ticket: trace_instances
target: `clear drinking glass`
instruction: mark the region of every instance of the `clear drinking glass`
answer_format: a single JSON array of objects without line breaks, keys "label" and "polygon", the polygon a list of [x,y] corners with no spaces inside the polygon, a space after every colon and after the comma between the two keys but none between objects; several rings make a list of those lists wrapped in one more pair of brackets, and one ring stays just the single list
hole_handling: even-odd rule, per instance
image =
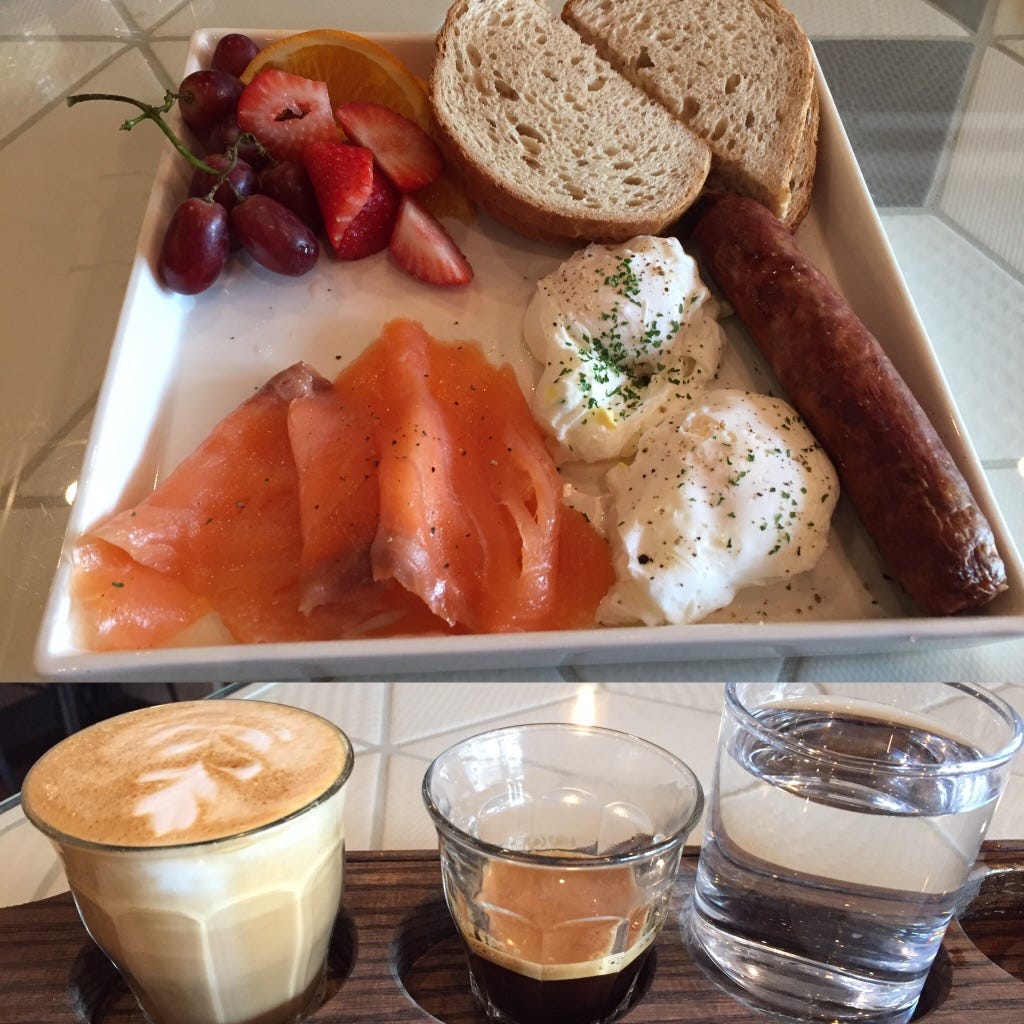
[{"label": "clear drinking glass", "polygon": [[[131,712],[75,734],[44,755],[27,776],[22,798],[26,817],[55,843],[84,926],[122,975],[151,1024],[292,1024],[317,1003],[322,992],[329,941],[341,904],[344,856],[343,799],[353,762],[352,747],[343,733],[326,720],[295,708],[245,699],[177,703]],[[204,810],[224,819],[219,827],[204,828]],[[126,827],[138,833],[127,843]]]},{"label": "clear drinking glass", "polygon": [[715,774],[693,898],[684,921],[694,956],[730,983],[735,995],[757,1006],[803,1020],[904,1022],[910,1019],[947,926],[962,902],[965,885],[1022,739],[1022,720],[1006,702],[972,684],[748,684],[727,685]]},{"label": "clear drinking glass", "polygon": [[442,753],[426,771],[422,795],[438,832],[443,882],[449,909],[466,949],[472,991],[490,1019],[508,1024],[592,1024],[610,1019],[629,1002],[645,959],[663,926],[685,839],[700,817],[704,800],[698,779],[682,761],[653,744],[618,731],[565,724],[537,724],[502,729],[472,737]]}]

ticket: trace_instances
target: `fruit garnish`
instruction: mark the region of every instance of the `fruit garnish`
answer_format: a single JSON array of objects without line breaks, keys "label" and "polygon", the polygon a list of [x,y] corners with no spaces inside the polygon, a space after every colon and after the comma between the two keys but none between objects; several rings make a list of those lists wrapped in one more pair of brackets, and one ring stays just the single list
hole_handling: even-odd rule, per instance
[{"label": "fruit garnish", "polygon": [[375,165],[373,171],[373,182],[370,195],[361,209],[348,226],[337,245],[332,245],[335,253],[340,259],[355,260],[368,256],[388,248],[397,216],[400,195],[385,175]]},{"label": "fruit garnish", "polygon": [[293,34],[269,45],[259,52],[240,77],[247,84],[264,68],[274,68],[326,83],[330,96],[332,111],[344,102],[365,101],[378,103],[410,118],[426,131],[430,129],[430,110],[425,85],[404,64],[381,46],[357,34],[334,29],[320,29]]},{"label": "fruit garnish", "polygon": [[244,86],[237,77],[221,70],[203,69],[190,74],[180,83],[177,95],[177,101],[183,120],[203,141],[217,124],[234,113]]},{"label": "fruit garnish", "polygon": [[443,171],[443,158],[435,142],[420,126],[410,119],[376,103],[350,102],[341,105],[334,110],[336,120],[351,141],[372,151],[377,162],[393,184],[402,192],[415,191],[433,183]]},{"label": "fruit garnish", "polygon": [[230,210],[230,222],[242,245],[254,260],[274,273],[296,277],[304,275],[314,268],[319,254],[319,244],[313,231],[290,209],[268,196],[257,193],[238,203]]},{"label": "fruit garnish", "polygon": [[373,185],[373,155],[368,149],[338,142],[321,141],[312,143],[306,150],[304,163],[315,193],[329,241],[336,250],[340,247],[346,230],[369,199]]},{"label": "fruit garnish", "polygon": [[468,260],[438,220],[409,195],[403,195],[389,248],[391,259],[405,272],[424,282],[437,285],[462,285],[472,280],[473,272]]},{"label": "fruit garnish", "polygon": [[210,287],[223,269],[229,251],[228,212],[220,205],[195,196],[187,199],[176,208],[166,231],[158,260],[158,275],[170,289],[181,294],[194,295]]},{"label": "fruit garnish", "polygon": [[209,152],[224,152],[234,145],[239,159],[246,161],[253,169],[258,171],[273,163],[273,159],[267,149],[250,133],[243,133],[237,123],[237,114],[233,113],[217,124],[209,134],[206,141]]},{"label": "fruit garnish", "polygon": [[[223,269],[234,237],[262,265],[278,273],[296,276],[309,272],[316,262],[320,248],[314,233],[290,208],[267,196],[252,194],[257,182],[252,169],[237,157],[239,148],[255,144],[262,153],[262,147],[252,135],[242,132],[224,154],[215,154],[203,160],[190,151],[163,117],[184,94],[166,91],[163,105],[150,104],[119,94],[80,94],[67,98],[68,106],[95,100],[123,102],[137,107],[142,113],[121,123],[121,130],[130,131],[145,119],[155,123],[194,169],[190,191],[196,192],[176,207],[163,237],[156,267],[157,276],[170,290],[191,296],[210,288]],[[221,92],[216,79],[189,77],[191,98],[201,110],[207,103],[202,91],[209,85],[211,105],[219,104]]]},{"label": "fruit garnish", "polygon": [[[156,276],[172,291],[192,295],[209,288],[217,279],[231,251],[242,247],[253,261],[278,274],[300,276],[312,270],[319,257],[318,231],[324,231],[337,258],[354,261],[389,248],[394,263],[419,279],[440,284],[467,283],[473,274],[463,254],[427,208],[400,203],[404,190],[418,189],[420,195],[446,181],[442,156],[435,143],[415,121],[370,101],[353,101],[338,106],[351,134],[367,141],[367,146],[342,141],[343,131],[335,117],[326,83],[270,66],[252,72],[247,86],[227,71],[257,44],[242,34],[229,34],[215,52],[220,66],[189,73],[176,93],[167,89],[162,106],[111,93],[70,96],[68,106],[87,100],[109,100],[130,103],[142,112],[120,125],[128,131],[144,120],[152,120],[193,168],[188,197],[178,205],[166,229],[155,265]],[[218,146],[203,159],[193,153],[164,117],[177,102],[182,118],[207,142],[216,138]],[[352,52],[378,59],[378,47],[354,35],[326,32],[334,40],[358,41]],[[383,51],[390,68],[403,66]],[[405,70],[391,81],[402,82]]]},{"label": "fruit garnish", "polygon": [[239,78],[248,65],[259,52],[259,46],[247,35],[235,32],[226,34],[219,39],[210,60],[210,68],[225,71]]},{"label": "fruit garnish", "polygon": [[274,68],[267,68],[254,75],[239,96],[237,106],[237,121],[240,128],[255,135],[277,160],[302,160],[306,147],[313,142],[340,138],[340,134],[333,115],[326,85],[321,81],[316,81]]},{"label": "fruit garnish", "polygon": [[257,191],[257,177],[251,165],[239,158],[234,159],[223,152],[206,155],[204,162],[215,169],[215,174],[196,168],[190,180],[189,195],[195,197],[206,197],[230,210],[239,200]]},{"label": "fruit garnish", "polygon": [[[429,133],[433,130],[427,91],[423,81],[402,62],[378,44],[354,33],[330,29],[318,29],[294,34],[264,47],[241,76],[246,83],[262,68],[273,67],[322,81],[327,84],[333,110],[346,102],[368,102],[377,103],[409,118]],[[418,195],[418,200],[436,216],[450,216],[469,222],[475,215],[475,209],[455,175],[447,168],[440,178]]]},{"label": "fruit garnish", "polygon": [[303,164],[296,161],[282,161],[260,171],[258,178],[258,190],[286,206],[299,216],[313,231],[319,231],[323,226],[322,218],[311,182]]}]

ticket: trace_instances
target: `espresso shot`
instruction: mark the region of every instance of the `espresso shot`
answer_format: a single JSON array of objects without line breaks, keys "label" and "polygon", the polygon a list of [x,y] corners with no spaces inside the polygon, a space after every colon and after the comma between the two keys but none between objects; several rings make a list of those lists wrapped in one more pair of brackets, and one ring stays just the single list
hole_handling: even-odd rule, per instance
[{"label": "espresso shot", "polygon": [[[578,865],[566,862],[553,867],[494,860],[484,868],[477,900],[488,911],[485,930],[466,919],[457,919],[457,927],[465,945],[472,988],[479,1002],[504,1014],[503,1019],[549,1024],[579,1024],[612,1018],[627,1007],[668,905],[660,898],[649,904],[650,892],[635,880],[633,867],[589,867],[581,854]],[[548,858],[572,857],[552,850]]]},{"label": "espresso shot", "polygon": [[471,991],[490,1020],[502,1024],[601,1024],[619,1015],[633,1000],[643,967],[665,921],[685,839],[700,817],[703,799],[700,784],[688,767],[668,752],[634,736],[605,729],[553,724],[515,727],[473,737],[440,755],[424,778],[424,800],[437,828],[445,893],[453,921],[465,947]]}]

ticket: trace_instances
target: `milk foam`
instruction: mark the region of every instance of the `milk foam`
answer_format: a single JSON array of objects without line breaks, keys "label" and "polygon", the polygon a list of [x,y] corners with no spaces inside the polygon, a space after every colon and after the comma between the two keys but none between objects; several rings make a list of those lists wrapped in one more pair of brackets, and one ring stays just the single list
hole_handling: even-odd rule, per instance
[{"label": "milk foam", "polygon": [[[225,796],[224,787],[232,788],[231,779],[243,783],[249,782],[271,767],[268,762],[277,743],[287,744],[295,739],[294,734],[286,728],[275,729],[272,734],[264,729],[225,722],[214,732],[198,733],[193,726],[177,725],[158,730],[144,742],[156,761],[193,757],[196,763],[144,772],[138,778],[139,783],[166,783],[136,800],[133,811],[135,817],[148,817],[150,830],[156,837],[192,828],[199,819],[204,805],[211,805]],[[229,761],[245,753],[253,758],[236,766]]]},{"label": "milk foam", "polygon": [[338,730],[321,718],[284,705],[242,700],[185,702],[149,708],[103,722],[69,738],[45,755],[30,772],[23,789],[26,812],[45,827],[78,839],[127,846],[149,846],[222,838],[284,818],[317,798],[349,770],[351,751]]}]

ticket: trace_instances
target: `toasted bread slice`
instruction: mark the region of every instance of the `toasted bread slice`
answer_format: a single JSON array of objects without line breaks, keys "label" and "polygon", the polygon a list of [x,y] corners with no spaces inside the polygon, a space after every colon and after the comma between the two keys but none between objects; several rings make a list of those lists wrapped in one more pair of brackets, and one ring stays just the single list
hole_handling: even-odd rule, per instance
[{"label": "toasted bread slice", "polygon": [[791,184],[791,200],[783,218],[788,227],[792,230],[803,220],[810,208],[814,178],[817,164],[817,148],[820,119],[820,103],[817,89],[814,89],[806,117],[802,144],[795,163]]},{"label": "toasted bread slice", "polygon": [[576,243],[584,241],[620,242],[640,234],[658,233],[679,218],[700,193],[710,167],[710,148],[664,108],[620,75],[540,0],[455,0],[437,39],[430,81],[430,100],[442,147],[460,169],[468,193],[495,218],[529,236],[548,241]]},{"label": "toasted bread slice", "polygon": [[561,16],[617,70],[651,95],[708,143],[714,153],[708,187],[754,197],[792,227],[809,205],[809,186],[816,158],[817,111],[812,50],[794,17],[776,0],[568,0]]}]

